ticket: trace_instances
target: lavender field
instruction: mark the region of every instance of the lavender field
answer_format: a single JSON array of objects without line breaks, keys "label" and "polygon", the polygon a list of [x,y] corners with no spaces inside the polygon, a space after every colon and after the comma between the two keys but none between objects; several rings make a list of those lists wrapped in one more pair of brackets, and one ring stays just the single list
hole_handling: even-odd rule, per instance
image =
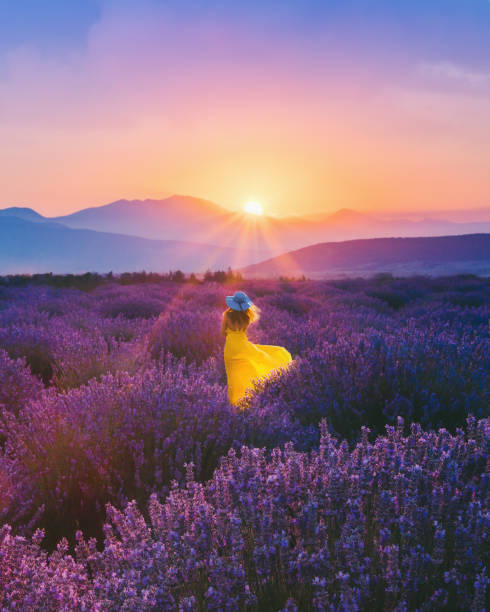
[{"label": "lavender field", "polygon": [[[488,603],[488,558],[490,526],[488,454],[490,427],[490,280],[471,276],[397,279],[384,275],[373,278],[331,281],[151,282],[122,284],[113,278],[85,290],[3,281],[0,285],[0,610],[226,610],[304,611],[397,610],[485,610]],[[290,371],[265,383],[237,410],[228,403],[220,323],[225,295],[243,288],[263,311],[248,335],[253,342],[285,346],[295,358]]]}]

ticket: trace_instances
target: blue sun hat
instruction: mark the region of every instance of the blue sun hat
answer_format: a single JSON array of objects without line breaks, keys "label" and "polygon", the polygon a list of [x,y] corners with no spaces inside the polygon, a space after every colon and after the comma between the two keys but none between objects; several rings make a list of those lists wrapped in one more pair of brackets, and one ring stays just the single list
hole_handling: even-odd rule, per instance
[{"label": "blue sun hat", "polygon": [[228,307],[234,310],[239,311],[245,311],[253,305],[253,303],[249,297],[245,293],[241,291],[237,291],[233,296],[226,296],[225,300]]}]

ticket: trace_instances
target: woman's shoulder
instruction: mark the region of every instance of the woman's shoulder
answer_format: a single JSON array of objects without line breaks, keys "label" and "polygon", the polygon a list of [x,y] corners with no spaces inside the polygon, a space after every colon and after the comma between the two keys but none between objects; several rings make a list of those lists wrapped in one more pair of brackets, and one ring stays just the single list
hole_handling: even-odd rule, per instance
[{"label": "woman's shoulder", "polygon": [[243,331],[227,330],[225,336],[225,346],[234,345],[242,345],[245,343],[249,343],[245,332]]},{"label": "woman's shoulder", "polygon": [[245,331],[241,330],[235,330],[227,329],[225,332],[227,339],[228,337],[233,338],[247,338],[246,333]]}]

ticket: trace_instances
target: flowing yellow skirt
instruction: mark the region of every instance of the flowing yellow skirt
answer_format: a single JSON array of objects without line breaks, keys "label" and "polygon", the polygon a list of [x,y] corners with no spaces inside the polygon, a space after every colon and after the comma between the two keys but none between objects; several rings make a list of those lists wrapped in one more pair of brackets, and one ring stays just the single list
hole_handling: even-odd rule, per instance
[{"label": "flowing yellow skirt", "polygon": [[275,370],[287,367],[292,361],[291,355],[285,348],[278,346],[254,344],[248,340],[245,332],[228,330],[224,350],[224,358],[228,384],[228,395],[231,404],[235,405],[245,396],[247,389],[254,389],[253,380],[259,378],[264,379]]}]

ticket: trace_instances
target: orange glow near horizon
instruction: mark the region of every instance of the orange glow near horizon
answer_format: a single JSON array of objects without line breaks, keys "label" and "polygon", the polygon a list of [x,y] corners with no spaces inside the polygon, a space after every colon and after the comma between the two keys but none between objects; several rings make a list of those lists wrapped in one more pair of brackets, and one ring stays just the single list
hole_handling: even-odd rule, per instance
[{"label": "orange glow near horizon", "polygon": [[[249,143],[227,135],[231,126],[221,125],[217,116],[202,133],[187,134],[185,126],[166,151],[159,144],[170,137],[155,116],[153,133],[148,129],[125,130],[112,134],[97,130],[91,134],[53,134],[52,127],[19,126],[14,138],[0,127],[0,138],[11,146],[0,149],[0,208],[17,205],[30,207],[47,216],[67,214],[86,207],[103,205],[119,199],[163,198],[173,194],[186,194],[211,200],[231,210],[240,211],[251,190],[261,194],[267,202],[267,213],[274,216],[303,215],[349,208],[367,212],[427,211],[489,206],[490,190],[486,167],[480,161],[487,158],[486,142],[481,136],[462,144],[461,150],[454,150],[442,144],[417,142],[418,134],[401,133],[395,124],[391,134],[386,127],[383,140],[379,140],[375,130],[352,122],[344,109],[344,119],[338,120],[343,129],[330,126],[328,116],[317,127],[317,137],[283,133],[281,137],[255,117],[249,117]],[[43,156],[25,147],[28,142],[43,143]],[[299,114],[295,123],[302,123],[306,133],[314,129],[309,120]],[[283,122],[279,119],[276,123],[278,132]]]},{"label": "orange glow near horizon", "polygon": [[[28,206],[49,217],[125,199],[161,198],[177,193],[208,199],[239,213],[252,193],[267,203],[267,216],[299,216],[348,208],[364,212],[400,213],[489,207],[490,185],[486,160],[490,158],[490,73],[486,64],[472,66],[462,57],[448,64],[443,44],[439,57],[427,57],[429,36],[420,31],[422,20],[411,23],[410,37],[400,37],[399,49],[394,34],[409,26],[405,17],[394,31],[390,19],[365,30],[365,19],[352,19],[337,7],[331,16],[312,20],[310,35],[295,23],[307,13],[299,2],[286,29],[287,15],[253,3],[238,13],[176,10],[161,2],[104,2],[80,45],[51,54],[34,44],[0,49],[0,141],[7,144],[0,148],[0,207]],[[255,12],[270,20],[266,29],[254,16]],[[455,32],[460,32],[461,20],[454,18]],[[452,37],[447,37],[447,47],[450,54]],[[438,19],[432,23],[439,33]]]}]

